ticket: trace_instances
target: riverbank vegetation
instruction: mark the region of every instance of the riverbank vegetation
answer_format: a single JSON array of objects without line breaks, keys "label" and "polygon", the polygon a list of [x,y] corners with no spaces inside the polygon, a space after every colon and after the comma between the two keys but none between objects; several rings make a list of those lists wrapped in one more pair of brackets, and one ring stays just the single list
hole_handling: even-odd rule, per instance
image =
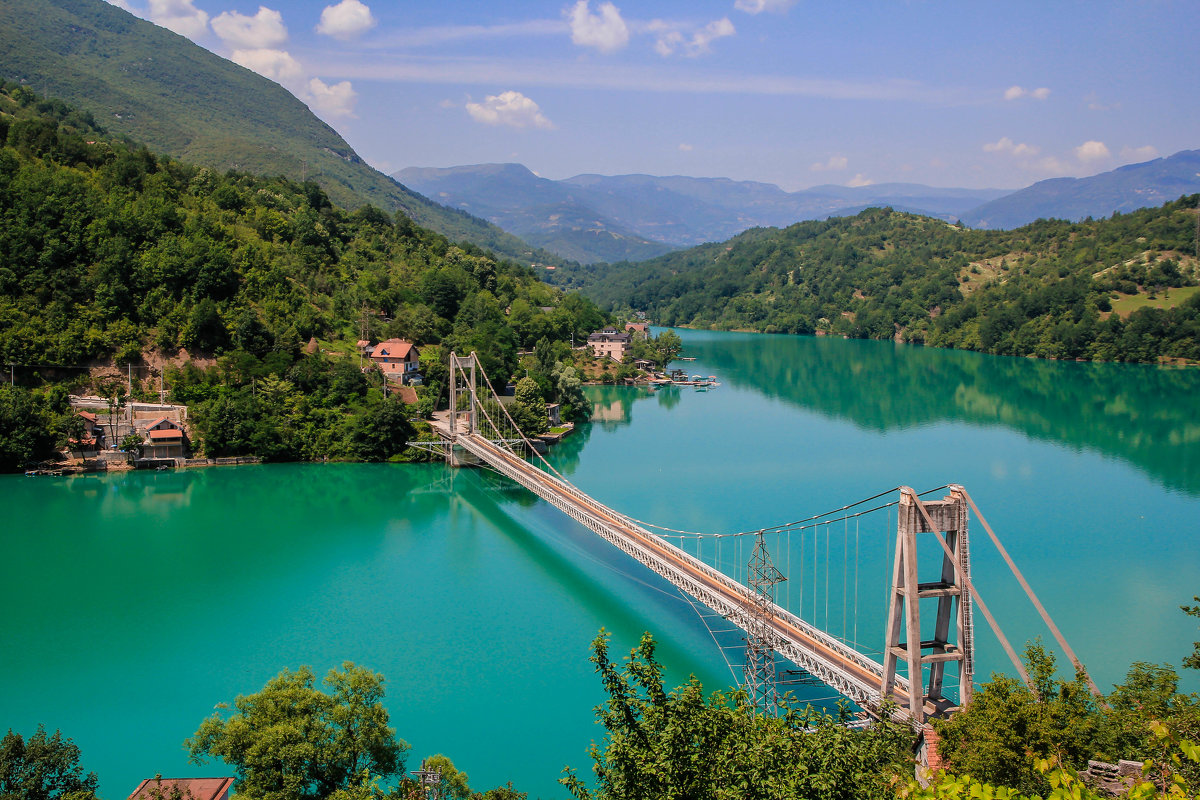
[{"label": "riverbank vegetation", "polygon": [[979,231],[888,209],[869,209],[853,217],[799,223],[784,229],[753,229],[725,242],[672,253],[644,263],[564,267],[553,272],[554,282],[581,289],[606,309],[641,311],[662,325],[899,340],[1004,355],[1112,361],[1200,360],[1200,264],[1195,240],[1198,194],[1156,208],[1076,223],[1045,219],[1013,231]]},{"label": "riverbank vegetation", "polygon": [[[52,384],[124,399],[126,373],[134,374],[132,397],[158,399],[159,377],[170,398],[189,405],[195,444],[208,456],[254,453],[271,460],[331,458],[365,460],[405,457],[403,444],[413,433],[406,420],[445,401],[446,355],[476,351],[491,378],[504,383],[517,373],[519,349],[584,337],[607,319],[591,302],[543,284],[529,268],[419,227],[402,214],[390,215],[368,205],[350,213],[333,205],[318,184],[232,172],[221,174],[153,153],[144,147],[107,134],[91,116],[12,84],[0,87],[0,358],[11,369],[15,407],[38,406],[39,391]],[[417,408],[403,409],[374,370],[363,373],[355,342],[400,337],[420,346],[427,387],[419,390]],[[47,434],[33,442],[0,448],[3,469],[47,455]],[[16,423],[0,415],[0,434]],[[21,409],[12,420],[32,418]],[[92,376],[110,366],[106,379]]]}]

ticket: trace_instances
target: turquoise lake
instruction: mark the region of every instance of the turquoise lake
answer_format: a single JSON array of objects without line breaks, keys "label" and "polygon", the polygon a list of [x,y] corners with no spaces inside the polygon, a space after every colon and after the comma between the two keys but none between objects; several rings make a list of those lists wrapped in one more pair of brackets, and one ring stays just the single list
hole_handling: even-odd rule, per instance
[{"label": "turquoise lake", "polygon": [[[182,743],[218,703],[255,691],[282,668],[310,664],[319,675],[348,659],[385,674],[392,723],[411,746],[410,768],[425,756],[445,752],[481,791],[509,780],[532,797],[566,797],[555,781],[567,764],[589,775],[588,743],[602,736],[591,711],[603,696],[588,659],[590,642],[602,626],[612,634],[614,653],[626,652],[646,629],[655,634],[672,684],[693,673],[714,690],[735,681],[736,650],[722,650],[694,608],[657,577],[551,507],[490,472],[431,465],[278,465],[68,478],[0,477],[4,556],[0,561],[0,729],[32,733],[39,723],[74,739],[107,798],[123,798],[145,777],[229,774],[223,764],[188,765]],[[966,486],[1102,689],[1121,680],[1131,660],[1180,663],[1200,634],[1178,607],[1200,592],[1200,370],[1034,361],[874,342],[681,330],[689,372],[718,377],[715,390],[591,387],[597,417],[552,452],[551,461],[582,489],[635,518],[682,530],[726,534],[809,517],[904,484],[922,491],[954,482]],[[882,644],[888,549],[895,527],[885,511],[773,540],[773,557],[790,579],[778,591],[788,606],[869,650]],[[1018,649],[1035,635],[1054,643],[978,525],[971,528],[974,582]],[[743,567],[752,541],[746,538],[682,544],[732,571]],[[977,615],[978,681],[1009,666],[997,641]],[[803,686],[797,692],[820,703],[832,702],[828,689]],[[1188,671],[1183,688],[1200,690],[1200,673]]]}]

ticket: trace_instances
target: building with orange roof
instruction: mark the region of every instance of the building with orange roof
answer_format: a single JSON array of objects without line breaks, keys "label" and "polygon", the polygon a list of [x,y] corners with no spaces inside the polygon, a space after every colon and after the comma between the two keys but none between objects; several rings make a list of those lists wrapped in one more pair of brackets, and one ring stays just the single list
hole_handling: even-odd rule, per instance
[{"label": "building with orange roof", "polygon": [[418,377],[420,366],[418,349],[414,344],[402,339],[389,339],[371,348],[369,355],[372,361],[388,380],[403,384],[408,384]]},{"label": "building with orange roof", "polygon": [[176,778],[172,779],[156,776],[155,778],[143,780],[127,800],[170,800],[177,797],[183,800],[228,800],[235,778],[231,777],[205,778]]}]

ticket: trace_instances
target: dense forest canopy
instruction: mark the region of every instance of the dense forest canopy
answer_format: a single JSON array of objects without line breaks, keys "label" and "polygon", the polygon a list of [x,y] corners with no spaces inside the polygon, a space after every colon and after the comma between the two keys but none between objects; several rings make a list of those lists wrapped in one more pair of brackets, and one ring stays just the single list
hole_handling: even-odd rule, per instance
[{"label": "dense forest canopy", "polygon": [[1200,298],[1195,236],[1198,196],[1189,196],[1159,208],[1077,223],[1043,220],[1014,231],[974,231],[930,218],[873,208],[852,217],[799,223],[784,229],[754,229],[724,243],[709,244],[642,263],[559,268],[552,280],[581,289],[605,308],[642,310],[659,324],[898,340],[1008,355],[1149,362],[1161,359],[1200,359]]},{"label": "dense forest canopy", "polygon": [[[579,338],[606,320],[593,304],[540,283],[530,268],[418,227],[402,214],[390,215],[368,205],[350,213],[333,205],[319,185],[233,172],[221,174],[153,153],[145,147],[106,134],[90,115],[12,84],[0,89],[0,306],[0,356],[30,388],[65,375],[80,383],[88,374],[30,367],[77,367],[109,363],[168,364],[166,380],[176,399],[192,405],[209,454],[257,452],[270,458],[352,457],[374,459],[396,455],[396,441],[381,442],[384,418],[407,419],[400,409],[384,414],[380,381],[361,372],[353,345],[358,338],[405,338],[433,353],[425,370],[435,396],[449,350],[478,351],[487,373],[501,382],[516,373],[519,348]],[[338,430],[341,421],[368,413],[379,423]],[[303,355],[301,347],[316,338],[330,354]],[[217,363],[208,370],[183,365],[191,358]],[[39,419],[58,413],[42,407]],[[13,409],[28,404],[10,399]]]}]

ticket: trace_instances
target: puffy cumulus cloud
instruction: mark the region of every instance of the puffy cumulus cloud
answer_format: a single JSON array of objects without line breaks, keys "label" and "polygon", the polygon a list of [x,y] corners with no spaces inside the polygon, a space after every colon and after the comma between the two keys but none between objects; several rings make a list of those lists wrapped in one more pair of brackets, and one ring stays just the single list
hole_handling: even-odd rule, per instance
[{"label": "puffy cumulus cloud", "polygon": [[243,15],[235,11],[225,11],[212,20],[213,31],[228,45],[236,50],[252,50],[277,48],[288,42],[288,32],[280,12],[260,6],[254,16]]},{"label": "puffy cumulus cloud", "polygon": [[984,144],[982,149],[986,152],[1006,153],[1019,157],[1031,157],[1039,154],[1039,148],[1035,146],[1023,143],[1015,143],[1010,137],[1003,137],[996,142]]},{"label": "puffy cumulus cloud", "polygon": [[234,62],[253,71],[290,89],[303,88],[304,70],[299,61],[283,50],[264,48],[257,49],[234,50],[231,57]]},{"label": "puffy cumulus cloud", "polygon": [[655,51],[666,58],[681,50],[688,56],[692,57],[711,52],[711,44],[715,39],[736,35],[736,30],[732,22],[727,17],[711,22],[699,29],[693,28],[689,29],[681,25],[656,19],[646,25],[643,30],[656,34]]},{"label": "puffy cumulus cloud", "polygon": [[328,85],[318,78],[313,77],[308,83],[307,98],[314,111],[332,116],[354,116],[354,110],[357,99],[357,94],[349,81],[342,81],[333,85]]},{"label": "puffy cumulus cloud", "polygon": [[342,0],[338,4],[324,7],[316,32],[344,40],[355,38],[378,24],[368,6],[358,0]]},{"label": "puffy cumulus cloud", "polygon": [[857,173],[846,185],[849,187],[854,188],[871,185],[875,182],[868,178],[862,173]]},{"label": "puffy cumulus cloud", "polygon": [[1159,156],[1159,151],[1152,145],[1146,145],[1144,146],[1135,148],[1126,146],[1120,152],[1121,158],[1131,161],[1146,161],[1154,159]]},{"label": "puffy cumulus cloud", "polygon": [[590,9],[588,0],[579,0],[567,13],[572,41],[577,45],[594,48],[602,52],[612,52],[625,46],[629,39],[629,28],[621,16],[618,8],[610,2],[603,2],[598,7],[598,14],[593,14]]},{"label": "puffy cumulus cloud", "polygon": [[1106,145],[1102,142],[1094,140],[1090,140],[1075,148],[1074,152],[1077,158],[1083,162],[1091,162],[1111,158],[1111,154]]},{"label": "puffy cumulus cloud", "polygon": [[847,169],[848,163],[848,159],[844,156],[833,155],[827,161],[814,163],[809,169],[813,171],[830,171]]},{"label": "puffy cumulus cloud", "polygon": [[200,36],[207,32],[209,16],[206,12],[195,7],[193,0],[149,0],[146,15],[149,20],[178,34],[191,38]]},{"label": "puffy cumulus cloud", "polygon": [[781,13],[786,12],[789,8],[795,4],[796,0],[736,0],[734,6],[738,10],[755,15],[764,12],[770,12]]},{"label": "puffy cumulus cloud", "polygon": [[1051,90],[1045,87],[1036,88],[1031,90],[1027,90],[1021,86],[1015,85],[1004,91],[1004,99],[1010,101],[1025,98],[1029,98],[1039,100],[1045,100],[1049,97]]},{"label": "puffy cumulus cloud", "polygon": [[555,128],[553,123],[542,114],[536,102],[519,92],[510,90],[497,95],[488,95],[482,103],[468,102],[465,107],[472,118],[479,122],[490,125],[501,125],[519,128],[533,127],[549,129]]}]

